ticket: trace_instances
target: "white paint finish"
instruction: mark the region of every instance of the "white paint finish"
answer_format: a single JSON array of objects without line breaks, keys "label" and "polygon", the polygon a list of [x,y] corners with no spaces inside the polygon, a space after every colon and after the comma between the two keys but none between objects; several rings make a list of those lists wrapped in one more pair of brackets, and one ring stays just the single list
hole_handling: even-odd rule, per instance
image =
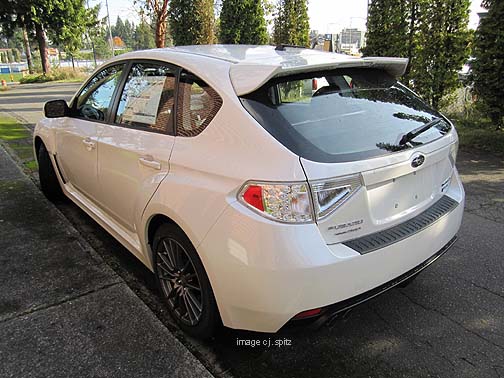
[{"label": "white paint finish", "polygon": [[[426,260],[445,245],[459,230],[463,212],[463,203],[447,216],[426,229],[402,241],[377,251],[362,256],[342,244],[327,245],[314,225],[291,226],[268,221],[237,203],[229,206],[213,227],[198,249],[211,281],[224,324],[228,327],[274,333],[299,312],[336,303],[360,294],[395,278]],[[460,186],[459,181],[453,185]]]},{"label": "white paint finish", "polygon": [[[303,165],[309,178],[322,179],[324,174],[329,178],[337,176],[341,168],[350,169],[345,165],[350,165],[362,173],[363,181],[363,186],[331,215],[318,222],[320,232],[328,244],[339,243],[392,227],[413,217],[425,210],[442,196],[441,186],[453,173],[453,168],[449,156],[452,138],[446,137],[440,140],[421,147],[417,149],[378,158],[349,163],[315,165],[302,159]],[[420,153],[425,156],[425,162],[419,168],[413,168],[410,161]],[[359,222],[359,225],[336,229],[339,225]],[[399,162],[392,164],[386,164],[397,157]],[[363,170],[367,167],[373,167],[377,165],[382,167],[375,169]],[[456,132],[452,135],[456,139]]]},{"label": "white paint finish", "polygon": [[55,151],[60,168],[66,181],[70,182],[76,188],[82,193],[92,200],[96,200],[100,190],[97,178],[98,136],[103,129],[103,124],[81,119],[67,117],[63,121],[59,120],[55,126]]},{"label": "white paint finish", "polygon": [[[374,57],[358,58],[342,54],[331,53],[317,50],[297,48],[287,48],[283,51],[276,50],[274,46],[230,45],[200,45],[139,51],[123,54],[109,61],[120,61],[132,59],[155,59],[175,64],[183,67],[196,74],[206,81],[210,81],[218,91],[223,79],[231,81],[237,95],[243,95],[252,92],[274,76],[327,69],[355,67],[372,67],[386,70],[393,76],[397,77],[403,74],[409,60],[402,58],[394,58]],[[225,77],[222,72],[223,68],[226,72]]]},{"label": "white paint finish", "polygon": [[[159,60],[179,65],[199,76],[215,89],[223,99],[223,105],[210,125],[197,137],[189,138],[169,136],[68,118],[43,120],[36,125],[35,136],[41,137],[51,153],[57,155],[70,182],[63,186],[64,193],[101,225],[152,270],[151,253],[147,238],[147,228],[152,217],[161,214],[170,218],[184,230],[200,255],[210,279],[224,324],[230,327],[260,331],[275,331],[301,311],[334,303],[357,295],[400,275],[430,257],[453,237],[459,227],[463,211],[464,193],[456,170],[446,194],[461,202],[456,211],[422,232],[383,249],[363,256],[343,245],[343,241],[391,227],[416,215],[442,195],[436,186],[449,173],[448,156],[450,145],[458,140],[454,131],[440,139],[416,149],[355,162],[328,164],[301,159],[272,137],[244,110],[236,93],[250,90],[271,76],[299,70],[313,70],[325,65],[382,65],[398,70],[405,62],[386,60],[367,60],[296,49],[278,52],[271,47],[196,46],[128,53],[113,59],[119,61],[136,58]],[[289,225],[266,219],[237,202],[236,196],[243,183],[249,180],[283,182],[327,179],[357,173],[363,174],[363,187],[332,215],[319,224]],[[362,228],[350,236],[335,236],[327,229],[336,223],[363,219]],[[417,169],[411,168],[411,157],[419,151],[426,156],[424,166]],[[390,206],[400,196],[401,206],[391,212]],[[407,197],[413,191],[421,195],[414,201]],[[86,138],[97,145],[93,148],[82,143]],[[395,179],[398,186],[389,184]]]},{"label": "white paint finish", "polygon": [[[110,126],[105,128],[98,141],[98,178],[100,189],[97,201],[114,219],[129,231],[135,232],[137,223],[141,218],[143,212],[148,202],[162,181],[169,171],[169,161],[175,138],[172,136],[150,132],[119,126]],[[159,169],[154,167],[159,164]]]}]

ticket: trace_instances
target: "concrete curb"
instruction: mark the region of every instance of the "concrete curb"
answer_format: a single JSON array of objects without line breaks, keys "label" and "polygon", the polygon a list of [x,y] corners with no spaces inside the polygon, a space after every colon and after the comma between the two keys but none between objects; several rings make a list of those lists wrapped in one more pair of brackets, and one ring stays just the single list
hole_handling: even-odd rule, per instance
[{"label": "concrete curb", "polygon": [[[210,373],[192,354],[162,323],[147,306],[107,264],[58,209],[44,198],[36,185],[36,178],[25,173],[12,155],[0,145],[0,156],[5,155],[0,170],[8,169],[12,177],[2,175],[0,185],[5,184],[11,189],[19,185],[21,189],[10,193],[8,197],[0,198],[1,219],[0,228],[8,234],[24,225],[25,219],[17,219],[15,215],[31,209],[16,209],[16,195],[27,192],[28,196],[44,212],[48,211],[51,224],[57,224],[58,236],[53,238],[50,230],[41,232],[44,236],[42,241],[33,236],[34,242],[30,244],[29,236],[31,232],[28,225],[24,231],[27,237],[21,240],[17,238],[0,242],[8,246],[23,242],[23,250],[30,251],[27,258],[37,262],[45,249],[55,248],[62,257],[54,260],[59,276],[67,273],[59,266],[69,262],[63,260],[69,258],[72,266],[83,264],[94,273],[82,280],[83,290],[75,293],[74,281],[62,279],[60,283],[66,288],[60,288],[52,277],[47,277],[48,282],[41,282],[41,286],[48,286],[48,302],[40,301],[36,298],[10,311],[7,305],[0,313],[0,359],[5,362],[3,373],[9,376],[22,376],[35,374],[35,376],[57,376],[56,368],[67,373],[60,376],[75,375],[79,370],[79,375],[85,376],[80,369],[92,367],[93,360],[75,358],[69,365],[54,364],[51,358],[31,360],[29,356],[24,356],[25,350],[31,350],[35,356],[42,355],[48,350],[59,350],[59,354],[74,352],[79,346],[74,345],[72,339],[66,337],[70,323],[65,323],[67,315],[73,317],[72,327],[78,327],[84,333],[89,332],[88,325],[105,321],[100,314],[104,311],[116,311],[116,321],[107,322],[106,327],[112,333],[106,338],[93,330],[91,337],[81,341],[98,350],[97,345],[110,345],[111,350],[117,349],[117,357],[101,349],[103,366],[98,361],[95,368],[109,376],[115,375],[106,365],[118,363],[129,368],[119,376],[155,376],[212,377]],[[60,329],[52,329],[57,341],[40,350],[40,345],[47,337],[46,333],[54,323],[54,318],[62,320],[64,332]],[[18,269],[19,263],[9,256],[0,254],[0,260],[7,259],[7,264],[0,264],[0,270],[6,269],[4,276]],[[131,361],[123,361],[122,352],[133,354],[132,348],[138,351],[134,358],[143,362],[131,365]],[[22,284],[16,285],[15,278],[10,293],[16,297],[24,297]],[[132,324],[121,324],[121,315],[129,317],[130,313],[135,313],[140,317]],[[150,352],[164,357],[164,364],[150,362]],[[116,302],[124,303],[122,309],[110,308],[110,295],[114,296]],[[75,306],[75,302],[96,312],[81,313]],[[128,331],[134,340],[125,344],[124,336]],[[69,248],[78,252],[70,257],[63,251]],[[93,283],[93,274],[99,276],[103,283]],[[31,364],[36,364],[39,370],[24,370]],[[148,335],[158,340],[154,346],[149,342]],[[68,291],[68,295],[54,295],[60,291]],[[35,320],[41,324],[34,328],[30,326]],[[14,203],[9,203],[10,197],[14,197]],[[16,116],[17,121],[23,121],[22,117]],[[18,203],[26,203],[22,197]],[[27,344],[19,340],[33,341]],[[18,364],[18,360],[24,360],[24,364]],[[2,112],[11,116],[13,112]],[[165,364],[167,370],[162,374]],[[39,213],[38,208],[32,211]],[[44,225],[33,225],[40,228]],[[43,270],[40,276],[45,277]],[[0,294],[0,302],[4,302]],[[60,238],[65,240],[53,241]]]}]

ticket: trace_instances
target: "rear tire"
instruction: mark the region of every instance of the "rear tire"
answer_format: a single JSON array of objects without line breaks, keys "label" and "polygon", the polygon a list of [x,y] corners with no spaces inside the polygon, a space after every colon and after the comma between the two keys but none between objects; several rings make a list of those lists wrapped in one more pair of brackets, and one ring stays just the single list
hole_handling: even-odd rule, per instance
[{"label": "rear tire", "polygon": [[38,157],[39,175],[41,190],[46,197],[48,199],[53,202],[63,199],[63,193],[48,152],[44,144],[41,145],[38,151]]},{"label": "rear tire", "polygon": [[221,323],[220,317],[213,292],[207,275],[199,257],[194,247],[188,238],[180,228],[173,224],[163,224],[157,229],[153,241],[153,254],[154,270],[158,287],[162,297],[172,317],[183,331],[192,336],[201,339],[205,339],[213,336],[217,328]]}]

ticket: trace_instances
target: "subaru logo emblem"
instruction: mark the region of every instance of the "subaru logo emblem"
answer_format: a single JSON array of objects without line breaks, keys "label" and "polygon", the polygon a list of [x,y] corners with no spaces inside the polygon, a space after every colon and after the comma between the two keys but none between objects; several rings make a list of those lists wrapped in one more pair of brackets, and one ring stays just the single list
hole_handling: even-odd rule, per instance
[{"label": "subaru logo emblem", "polygon": [[411,165],[413,168],[417,168],[423,164],[425,160],[425,156],[421,154],[420,154],[416,156],[412,159]]}]

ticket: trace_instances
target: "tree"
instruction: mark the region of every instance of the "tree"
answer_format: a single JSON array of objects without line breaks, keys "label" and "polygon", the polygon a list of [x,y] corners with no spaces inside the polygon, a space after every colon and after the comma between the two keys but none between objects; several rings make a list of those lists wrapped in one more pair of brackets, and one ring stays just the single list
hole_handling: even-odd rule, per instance
[{"label": "tree", "polygon": [[89,34],[91,40],[94,46],[96,57],[99,59],[105,59],[110,57],[112,53],[110,44],[108,41],[108,36],[109,36],[107,23],[106,18],[102,19],[97,27],[90,29]]},{"label": "tree", "polygon": [[123,35],[120,36],[123,40],[126,46],[131,47],[133,46],[134,42],[134,36],[135,28],[134,24],[128,20],[127,19],[124,23],[124,30]]},{"label": "tree", "polygon": [[458,72],[469,57],[469,45],[471,34],[468,29],[470,0],[443,0],[445,1],[423,2],[419,4],[419,20],[418,45],[415,56],[415,61],[411,68],[411,76],[415,91],[434,107],[438,107],[442,98],[447,94],[452,92],[461,83],[458,79]]},{"label": "tree", "polygon": [[213,0],[170,0],[169,16],[172,35],[175,45],[208,44],[213,44],[215,39],[214,30],[214,8]]},{"label": "tree", "polygon": [[151,26],[144,21],[141,21],[137,26],[135,30],[134,37],[134,49],[138,50],[149,49],[156,47],[155,46],[154,36],[153,38]]},{"label": "tree", "polygon": [[475,35],[473,54],[474,59],[471,63],[471,67],[472,73],[471,77],[474,84],[474,89],[477,96],[479,105],[483,107],[490,118],[497,128],[504,128],[504,56],[503,52],[504,32],[504,2],[500,0],[485,0],[482,4],[488,11],[487,16],[481,19]]},{"label": "tree", "polygon": [[3,30],[10,32],[19,27],[29,30],[35,30],[35,36],[38,43],[40,53],[42,69],[45,74],[50,73],[50,66],[48,52],[48,45],[47,32],[51,33],[52,38],[58,40],[69,37],[73,32],[73,42],[77,41],[79,35],[82,31],[82,22],[86,18],[82,16],[85,9],[84,0],[3,0],[0,4],[0,21]]},{"label": "tree", "polygon": [[309,47],[310,42],[309,37],[309,28],[308,7],[307,0],[279,0],[276,11],[276,16],[274,20],[274,31],[273,35],[274,43],[278,45],[285,44]]},{"label": "tree", "polygon": [[94,29],[99,23],[98,18],[99,6],[87,9],[84,5],[84,0],[73,0],[67,6],[66,14],[67,18],[60,21],[60,24],[55,31],[54,29],[49,27],[49,35],[52,42],[58,46],[63,48],[67,54],[71,57],[73,67],[75,70],[74,59],[83,45],[84,37],[90,29]]},{"label": "tree", "polygon": [[13,48],[12,51],[13,61],[15,62],[19,62],[21,61],[21,57],[18,49],[17,48]]},{"label": "tree", "polygon": [[268,38],[263,1],[253,0],[224,0],[222,4],[222,9],[220,15],[220,42],[227,44],[267,44]]},{"label": "tree", "polygon": [[366,39],[366,46],[362,49],[362,53],[367,56],[382,56],[407,57],[408,46],[407,42],[408,38],[408,20],[409,16],[408,12],[409,8],[404,0],[373,0],[370,4],[368,12]]},{"label": "tree", "polygon": [[133,47],[134,43],[134,33],[135,31],[134,24],[129,22],[128,20],[124,21],[118,16],[115,25],[112,26],[111,31],[113,37],[120,37],[123,42],[124,42],[123,46]]},{"label": "tree", "polygon": [[166,38],[167,30],[167,22],[169,13],[168,8],[169,4],[169,0],[135,0],[137,4],[141,6],[140,10],[141,17],[146,16],[154,21],[155,29],[155,37],[156,47],[160,48],[165,47]]},{"label": "tree", "polygon": [[403,79],[432,105],[437,107],[444,95],[453,91],[458,84],[457,72],[467,59],[469,51],[470,32],[467,27],[468,21],[470,0],[444,0],[440,1],[416,0],[401,1],[397,0],[372,0],[369,9],[369,15],[367,25],[367,44],[363,51],[364,55],[407,57],[410,61]]},{"label": "tree", "polygon": [[122,38],[124,38],[123,37],[125,33],[125,25],[119,15],[116,20],[116,24],[111,27],[112,36],[114,37],[118,36]]}]

